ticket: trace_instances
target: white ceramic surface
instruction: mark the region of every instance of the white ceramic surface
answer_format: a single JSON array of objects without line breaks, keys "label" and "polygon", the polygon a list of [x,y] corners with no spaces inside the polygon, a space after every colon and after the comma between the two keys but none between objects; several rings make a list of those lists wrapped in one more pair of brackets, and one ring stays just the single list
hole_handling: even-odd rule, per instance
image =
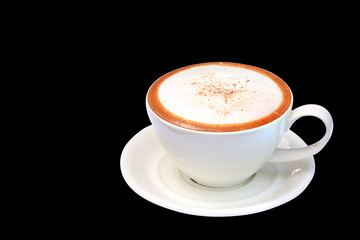
[{"label": "white ceramic surface", "polygon": [[[138,194],[142,197],[153,203],[166,208],[183,213],[204,216],[237,216],[255,213],[267,210],[288,202],[303,192],[310,182],[315,172],[315,165],[313,156],[298,161],[288,162],[266,163],[263,167],[244,184],[230,188],[211,188],[202,186],[192,181],[180,171],[169,158],[159,141],[152,126],[148,126],[135,135],[127,144],[123,150],[120,163],[122,175],[129,186]],[[292,148],[305,147],[306,145],[297,135],[290,131],[287,131],[281,140],[278,147],[283,148]]]},{"label": "white ceramic surface", "polygon": [[[333,123],[331,115],[324,107],[313,104],[304,105],[292,110],[290,105],[287,111],[275,120],[267,124],[247,130],[230,132],[206,132],[191,130],[179,127],[164,120],[155,114],[149,106],[148,101],[146,103],[148,115],[161,144],[169,155],[169,157],[178,168],[188,176],[200,183],[207,186],[218,187],[228,187],[237,185],[245,181],[250,177],[268,162],[296,161],[313,155],[319,152],[326,144],[330,139],[333,129]],[[281,140],[283,134],[287,132],[295,121],[304,116],[311,116],[316,117],[323,121],[326,128],[326,132],[322,139],[315,143],[309,146],[284,148],[277,148],[278,144]]]}]

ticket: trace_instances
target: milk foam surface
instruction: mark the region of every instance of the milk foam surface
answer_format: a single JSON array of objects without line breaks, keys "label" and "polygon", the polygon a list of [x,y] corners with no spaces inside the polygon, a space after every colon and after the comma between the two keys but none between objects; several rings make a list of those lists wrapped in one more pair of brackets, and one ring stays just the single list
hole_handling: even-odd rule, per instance
[{"label": "milk foam surface", "polygon": [[185,119],[203,123],[214,124],[224,124],[243,123],[259,119],[270,114],[278,108],[282,101],[282,93],[280,89],[274,81],[268,77],[258,72],[239,67],[215,65],[205,65],[203,66],[196,66],[176,73],[165,80],[159,88],[158,94],[160,101],[166,109],[176,115]]}]

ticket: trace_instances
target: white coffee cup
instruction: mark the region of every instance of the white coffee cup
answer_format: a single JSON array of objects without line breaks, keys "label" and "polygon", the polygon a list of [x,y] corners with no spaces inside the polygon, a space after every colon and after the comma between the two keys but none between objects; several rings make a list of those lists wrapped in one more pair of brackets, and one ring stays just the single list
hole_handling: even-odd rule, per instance
[{"label": "white coffee cup", "polygon": [[[244,183],[250,178],[267,162],[274,162],[293,161],[300,160],[318,153],[326,145],[330,138],[333,130],[333,121],[329,112],[322,106],[311,104],[302,106],[292,110],[293,98],[291,94],[291,102],[287,110],[280,116],[276,119],[264,125],[245,130],[226,132],[212,132],[192,130],[175,125],[161,118],[153,111],[149,105],[148,96],[146,98],[146,109],[151,122],[161,143],[169,157],[182,172],[199,184],[210,187],[231,187]],[[284,133],[289,130],[292,124],[298,119],[305,116],[312,116],[322,120],[326,128],[326,132],[322,139],[315,143],[306,147],[298,148],[281,149],[277,147]]]}]

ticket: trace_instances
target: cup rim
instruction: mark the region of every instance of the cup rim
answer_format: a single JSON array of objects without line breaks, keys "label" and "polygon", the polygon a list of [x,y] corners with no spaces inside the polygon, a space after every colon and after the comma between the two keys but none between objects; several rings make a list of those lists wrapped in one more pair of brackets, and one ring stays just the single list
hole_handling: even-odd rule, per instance
[{"label": "cup rim", "polygon": [[[194,64],[179,68],[171,71],[163,75],[154,81],[147,91],[146,98],[146,107],[158,120],[162,122],[166,125],[174,128],[183,131],[194,133],[219,134],[218,135],[222,134],[242,133],[254,131],[268,126],[279,120],[288,113],[288,111],[292,109],[293,101],[293,94],[290,88],[285,81],[273,73],[265,69],[264,69],[250,65],[238,63],[224,62],[210,62],[204,63]],[[168,75],[180,70],[188,68],[192,66],[200,65],[205,64],[212,64],[212,63],[216,64],[220,63],[227,64],[233,64],[245,66],[251,68],[259,69],[281,80],[282,83],[286,85],[286,86],[289,91],[291,99],[287,109],[280,115],[276,118],[264,124],[258,126],[252,127],[245,129],[235,130],[217,131],[197,130],[179,126],[168,121],[163,118],[153,111],[149,103],[149,93],[153,85],[161,79]]]},{"label": "cup rim", "polygon": [[205,135],[235,135],[241,133],[248,133],[263,129],[264,128],[268,127],[270,125],[274,124],[279,121],[285,116],[286,116],[289,111],[291,111],[293,103],[293,97],[291,98],[291,102],[287,110],[281,115],[277,118],[272,121],[262,125],[256,127],[243,130],[231,131],[218,132],[210,131],[202,131],[190,129],[178,126],[167,121],[163,119],[154,112],[151,108],[148,103],[148,99],[146,96],[146,107],[147,111],[151,113],[156,119],[165,125],[171,128],[175,129],[179,131],[196,134]]}]

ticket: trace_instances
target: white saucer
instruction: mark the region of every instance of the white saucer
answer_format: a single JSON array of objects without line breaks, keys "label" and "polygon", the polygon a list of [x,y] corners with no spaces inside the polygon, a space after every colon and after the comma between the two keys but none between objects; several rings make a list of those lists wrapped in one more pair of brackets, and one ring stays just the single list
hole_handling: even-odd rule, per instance
[{"label": "white saucer", "polygon": [[[227,189],[222,189],[210,188],[199,185],[186,177],[169,161],[164,150],[158,141],[152,126],[148,126],[135,135],[127,144],[123,150],[121,157],[120,165],[123,177],[129,186],[138,194],[142,197],[153,203],[166,208],[183,213],[204,216],[237,216],[255,213],[267,210],[276,207],[293,199],[303,192],[310,182],[315,172],[315,167],[314,158],[310,157],[300,161],[280,163],[268,163],[261,168],[247,184],[240,186]],[[307,145],[294,132],[288,131],[278,146],[283,148],[290,147],[302,147]]]}]

